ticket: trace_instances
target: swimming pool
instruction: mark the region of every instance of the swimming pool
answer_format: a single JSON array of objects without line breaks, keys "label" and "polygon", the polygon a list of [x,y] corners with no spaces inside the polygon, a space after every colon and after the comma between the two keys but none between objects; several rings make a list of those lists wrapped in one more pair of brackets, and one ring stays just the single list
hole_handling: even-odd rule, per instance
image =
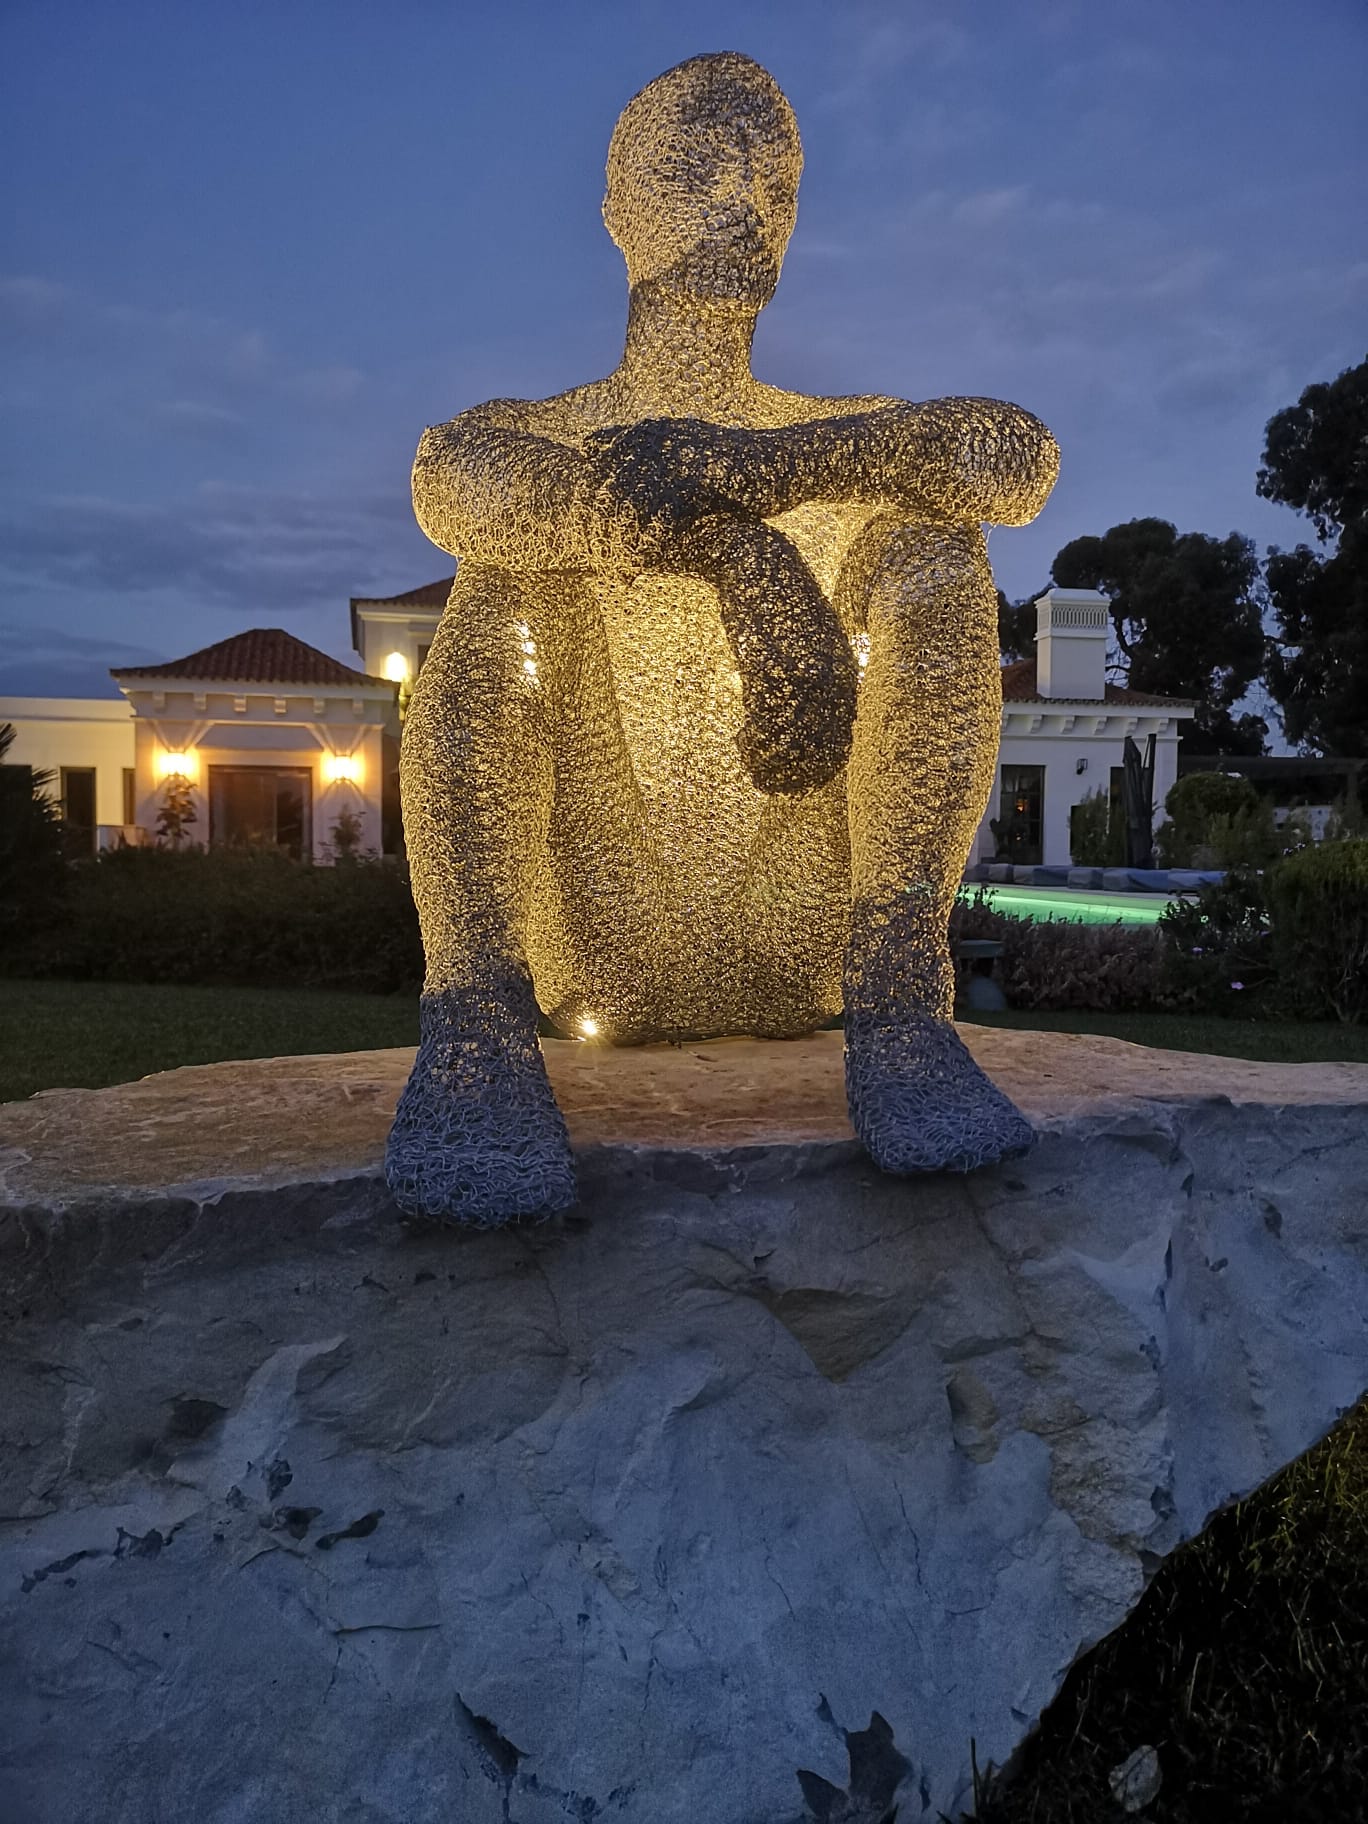
[{"label": "swimming pool", "polygon": [[982,889],[990,895],[993,909],[1012,916],[1075,921],[1093,924],[1150,924],[1156,922],[1167,905],[1183,895],[1040,888],[988,883]]}]

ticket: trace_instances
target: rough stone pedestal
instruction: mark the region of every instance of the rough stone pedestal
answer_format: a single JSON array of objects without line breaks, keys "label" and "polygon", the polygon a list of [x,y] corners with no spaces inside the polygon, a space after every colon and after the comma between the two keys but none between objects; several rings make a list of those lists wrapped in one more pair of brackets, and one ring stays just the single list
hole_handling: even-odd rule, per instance
[{"label": "rough stone pedestal", "polygon": [[1251,1066],[1074,1037],[975,1031],[975,1052],[1043,1129],[1032,1156],[967,1178],[890,1181],[869,1168],[844,1124],[838,1037],[627,1052],[547,1047],[582,1165],[583,1206],[554,1228],[412,1237],[396,1226],[378,1174],[383,1132],[410,1058],[403,1052],[204,1067],[104,1092],[54,1092],[0,1109],[0,1433],[0,1815],[30,1824],[329,1824],[792,1823],[807,1813],[797,1770],[847,1786],[847,1732],[874,1728],[870,1798],[898,1790],[900,1824],[965,1801],[970,1747],[1000,1763],[1030,1728],[1077,1654],[1121,1622],[1161,1557],[1323,1434],[1368,1383],[1368,1068]]}]

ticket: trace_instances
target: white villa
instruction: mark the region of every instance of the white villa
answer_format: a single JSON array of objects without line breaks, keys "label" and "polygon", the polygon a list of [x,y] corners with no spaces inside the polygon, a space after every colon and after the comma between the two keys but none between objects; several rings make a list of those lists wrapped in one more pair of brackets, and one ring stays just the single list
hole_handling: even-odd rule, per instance
[{"label": "white villa", "polygon": [[[150,840],[169,779],[184,779],[195,803],[194,841],[268,843],[300,858],[324,862],[333,856],[332,831],[344,808],[360,818],[360,849],[380,852],[398,847],[397,770],[401,703],[426,657],[452,585],[449,577],[393,597],[351,599],[351,637],[361,665],[355,670],[280,629],[253,629],[167,663],[113,672],[125,700],[0,697],[0,720],[17,731],[7,760],[52,772],[68,820],[95,848]],[[1037,600],[1036,657],[1005,666],[998,785],[969,860],[1069,865],[1070,811],[1090,791],[1116,789],[1125,737],[1156,737],[1154,796],[1157,806],[1176,778],[1179,732],[1196,707],[1187,701],[1145,695],[1105,682],[1109,621],[1106,600],[1096,592],[1051,589]]]}]

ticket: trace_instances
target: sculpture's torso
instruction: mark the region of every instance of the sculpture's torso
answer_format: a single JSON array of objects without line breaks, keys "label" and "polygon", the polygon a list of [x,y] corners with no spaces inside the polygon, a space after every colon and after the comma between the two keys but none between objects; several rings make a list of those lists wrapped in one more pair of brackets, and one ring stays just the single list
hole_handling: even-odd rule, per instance
[{"label": "sculpture's torso", "polygon": [[[588,1013],[595,1024],[630,1032],[633,1006],[649,1011],[651,1028],[693,1033],[803,1029],[839,1012],[841,952],[849,916],[849,851],[845,774],[818,790],[790,795],[763,794],[746,774],[734,741],[743,721],[740,682],[714,589],[696,576],[650,572],[632,575],[514,573],[541,626],[531,628],[539,652],[575,621],[574,642],[592,644],[600,624],[611,680],[546,681],[560,693],[556,809],[527,932],[527,950],[540,1002],[572,1026]],[[816,399],[748,381],[722,395],[705,384],[646,393],[619,374],[526,409],[525,429],[576,448],[594,431],[656,417],[694,416],[737,428],[768,429],[885,405],[882,399]],[[829,598],[848,546],[879,506],[808,503],[772,521],[788,534]],[[638,919],[623,917],[615,949],[586,938],[586,922],[604,877],[618,866],[630,872]],[[451,613],[487,616],[477,573],[458,572]],[[625,749],[625,765],[612,760],[613,724]]]}]

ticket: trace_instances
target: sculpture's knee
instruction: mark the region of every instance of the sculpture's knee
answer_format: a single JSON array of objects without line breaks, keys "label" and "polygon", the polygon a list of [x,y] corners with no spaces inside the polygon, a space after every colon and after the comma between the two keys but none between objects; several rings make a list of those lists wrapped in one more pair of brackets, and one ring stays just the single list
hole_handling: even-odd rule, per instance
[{"label": "sculpture's knee", "polygon": [[981,528],[933,521],[911,522],[895,515],[881,515],[867,525],[847,552],[835,594],[835,607],[847,624],[863,628],[882,621],[916,622],[927,632],[939,621],[978,628],[986,619],[996,628],[996,594]]}]

